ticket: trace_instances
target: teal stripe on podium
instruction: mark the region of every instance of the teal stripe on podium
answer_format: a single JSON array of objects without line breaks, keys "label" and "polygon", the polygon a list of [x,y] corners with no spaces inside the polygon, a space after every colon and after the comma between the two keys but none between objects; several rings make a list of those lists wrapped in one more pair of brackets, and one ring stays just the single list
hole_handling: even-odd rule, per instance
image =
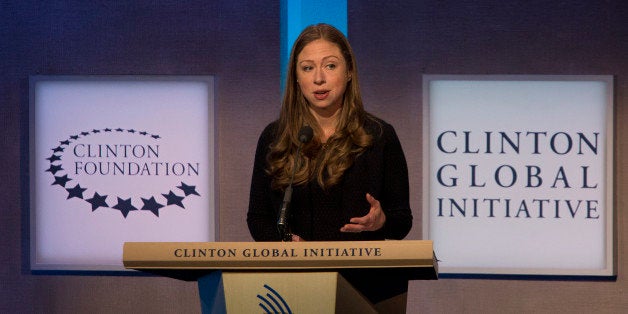
[{"label": "teal stripe on podium", "polygon": [[281,0],[281,12],[280,16],[281,20],[280,40],[281,50],[280,62],[281,68],[281,88],[283,92],[285,84],[285,77],[290,51],[294,42],[302,30],[306,27],[312,24],[325,23],[332,25],[347,35],[347,0]]},{"label": "teal stripe on podium", "polygon": [[202,314],[226,314],[226,303],[223,280],[222,279],[222,271],[213,271],[206,275],[202,276],[197,279]]}]

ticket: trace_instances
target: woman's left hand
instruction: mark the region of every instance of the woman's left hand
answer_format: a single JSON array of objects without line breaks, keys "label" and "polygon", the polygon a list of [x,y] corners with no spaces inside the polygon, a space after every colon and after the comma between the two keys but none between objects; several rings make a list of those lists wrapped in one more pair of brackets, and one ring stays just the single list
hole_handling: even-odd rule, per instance
[{"label": "woman's left hand", "polygon": [[343,226],[340,230],[342,232],[352,232],[373,231],[378,230],[383,227],[386,221],[386,217],[381,207],[380,202],[368,193],[367,192],[366,198],[370,205],[371,206],[368,214],[364,216],[360,217],[355,217],[350,219],[350,223]]},{"label": "woman's left hand", "polygon": [[292,242],[304,242],[307,241],[303,239],[299,236],[295,234],[292,234],[291,238]]}]

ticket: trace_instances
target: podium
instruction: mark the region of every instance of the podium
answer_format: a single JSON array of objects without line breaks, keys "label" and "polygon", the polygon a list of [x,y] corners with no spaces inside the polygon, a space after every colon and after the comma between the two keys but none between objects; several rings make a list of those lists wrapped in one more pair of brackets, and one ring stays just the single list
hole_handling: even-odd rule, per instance
[{"label": "podium", "polygon": [[405,313],[408,280],[429,280],[438,278],[437,262],[434,255],[432,240],[397,240],[393,241],[311,242],[128,242],[124,244],[123,261],[125,267],[177,279],[198,282],[202,313]]}]

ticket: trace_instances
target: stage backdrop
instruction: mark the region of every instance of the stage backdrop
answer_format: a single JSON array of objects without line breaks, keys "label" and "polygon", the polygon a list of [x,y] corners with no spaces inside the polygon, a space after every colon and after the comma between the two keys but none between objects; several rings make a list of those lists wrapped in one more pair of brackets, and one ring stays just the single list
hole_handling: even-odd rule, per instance
[{"label": "stage backdrop", "polygon": [[572,275],[613,275],[613,81],[611,76],[439,76],[428,75],[424,77],[425,107],[425,173],[425,237],[434,241],[436,254],[440,260],[440,271],[444,273]]},{"label": "stage backdrop", "polygon": [[215,179],[213,77],[141,76],[80,77],[72,76],[37,76],[31,78],[30,109],[30,155],[31,268],[37,270],[122,270],[122,245],[126,241],[216,241]]}]

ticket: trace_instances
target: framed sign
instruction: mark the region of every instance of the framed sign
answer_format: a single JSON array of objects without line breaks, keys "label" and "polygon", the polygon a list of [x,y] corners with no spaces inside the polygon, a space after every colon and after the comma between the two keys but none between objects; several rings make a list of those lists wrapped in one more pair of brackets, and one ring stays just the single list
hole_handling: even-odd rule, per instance
[{"label": "framed sign", "polygon": [[613,153],[614,137],[613,78],[609,76],[555,76],[427,75],[423,77],[424,105],[424,239],[433,239],[441,273],[471,274],[614,276],[614,242]]},{"label": "framed sign", "polygon": [[208,76],[33,76],[30,83],[29,130],[29,186],[31,230],[31,270],[122,270],[122,248],[125,241],[215,241],[217,232],[214,101],[213,78]]}]

